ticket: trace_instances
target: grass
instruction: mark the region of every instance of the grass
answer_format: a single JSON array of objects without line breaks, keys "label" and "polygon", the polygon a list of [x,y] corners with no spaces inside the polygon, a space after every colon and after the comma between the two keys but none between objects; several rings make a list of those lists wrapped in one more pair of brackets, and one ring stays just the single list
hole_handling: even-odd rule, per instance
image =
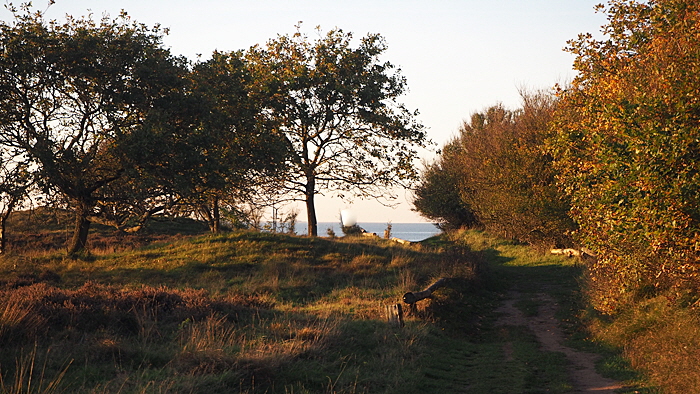
[{"label": "grass", "polygon": [[[507,292],[517,286],[524,296],[518,304],[526,313],[533,314],[538,302],[534,295],[545,287],[562,305],[561,317],[574,338],[582,330],[577,314],[583,307],[578,290],[580,267],[565,258],[548,256],[529,248],[470,231],[435,237],[418,244],[402,245],[381,239],[361,238],[313,238],[245,231],[214,235],[199,235],[192,229],[180,232],[169,230],[168,237],[149,234],[150,239],[122,245],[109,244],[109,234],[103,233],[104,247],[83,259],[67,260],[55,248],[8,255],[0,260],[0,377],[11,386],[26,387],[16,375],[25,369],[16,360],[26,360],[27,349],[35,346],[39,355],[30,363],[41,367],[45,382],[54,382],[52,392],[91,393],[481,393],[567,393],[570,388],[563,354],[542,351],[533,334],[522,326],[495,327],[495,310]],[[420,290],[442,277],[451,278],[448,285],[407,313],[405,328],[394,327],[383,317],[384,305],[397,303],[405,292]],[[630,370],[618,353],[611,352],[604,367],[612,374]]]},{"label": "grass", "polygon": [[[48,373],[53,377],[47,378],[46,364],[40,370],[37,365],[37,346],[33,346],[35,347],[27,353],[21,352],[17,359],[12,380],[7,383],[0,373],[0,392],[7,394],[13,394],[36,393],[48,394],[58,392],[63,378],[70,365],[70,362],[61,370]],[[50,348],[44,360],[46,362]]]},{"label": "grass", "polygon": [[651,385],[663,388],[662,392],[671,394],[696,392],[700,386],[700,368],[697,363],[700,358],[700,315],[696,308],[680,306],[672,303],[664,296],[659,296],[639,302],[616,316],[602,316],[591,312],[590,320],[593,334],[602,341],[617,349],[622,349],[623,358],[613,359],[613,363],[620,363],[646,372]]},{"label": "grass", "polygon": [[[4,278],[0,298],[5,308],[0,313],[0,374],[8,380],[18,369],[14,362],[34,342],[40,351],[54,349],[44,361],[48,371],[58,371],[67,360],[73,361],[59,382],[64,392],[89,393],[136,393],[147,392],[202,393],[225,392],[311,392],[366,393],[408,391],[416,384],[417,361],[431,326],[422,316],[407,317],[407,326],[400,331],[387,324],[382,314],[384,304],[396,303],[404,292],[420,288],[437,276],[456,276],[467,282],[474,280],[475,264],[430,247],[404,246],[380,239],[322,239],[243,231],[214,236],[202,235],[151,244],[145,247],[115,248],[76,260],[66,260],[55,250],[32,254],[30,259],[16,253],[0,260],[0,277]],[[417,311],[428,316],[429,304]]]},{"label": "grass", "polygon": [[[646,370],[630,361],[630,353],[623,348],[623,341],[601,335],[601,330],[610,329],[610,325],[602,325],[600,320],[592,319],[581,289],[585,284],[582,280],[583,266],[579,260],[544,254],[530,247],[490,236],[476,231],[461,231],[451,235],[450,240],[484,256],[489,271],[483,274],[489,289],[497,295],[516,290],[520,296],[515,305],[527,316],[536,315],[539,304],[536,293],[547,293],[555,299],[559,306],[557,317],[568,338],[567,345],[580,350],[599,353],[601,357],[596,369],[604,376],[625,382],[626,388],[619,393],[659,393],[652,376],[640,372]],[[561,368],[566,362],[561,354],[542,352],[538,350],[532,337],[511,327],[499,331],[492,328],[485,330],[489,335],[497,335],[486,340],[501,343],[511,341],[513,345],[511,361],[502,366],[520,365],[510,372],[496,374],[496,379],[506,379],[511,387],[521,387],[517,390],[502,387],[473,390],[468,392],[557,392],[566,393],[572,388],[567,384],[566,371]],[[488,365],[494,357],[490,352],[498,350],[485,348],[483,352],[482,364]],[[654,351],[655,346],[649,342],[645,347],[650,353]],[[629,332],[629,327],[620,327],[618,333]],[[696,389],[690,389],[682,392],[692,392]],[[537,388],[548,387],[544,391]]]}]

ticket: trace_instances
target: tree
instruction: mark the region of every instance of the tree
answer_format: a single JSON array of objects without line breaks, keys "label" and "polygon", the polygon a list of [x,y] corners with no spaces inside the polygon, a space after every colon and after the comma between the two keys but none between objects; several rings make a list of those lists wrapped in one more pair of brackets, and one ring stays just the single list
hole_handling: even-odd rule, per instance
[{"label": "tree", "polygon": [[551,165],[552,157],[545,149],[545,140],[549,134],[549,123],[557,101],[551,95],[543,92],[530,93],[522,92],[523,106],[516,110],[509,110],[500,105],[493,106],[484,111],[472,114],[470,121],[465,121],[456,138],[445,146],[442,157],[427,170],[417,191],[416,208],[424,214],[440,217],[453,227],[477,224],[490,232],[533,244],[565,245],[570,242],[567,232],[574,227],[568,216],[568,201],[557,188]]},{"label": "tree", "polygon": [[231,211],[242,201],[251,199],[255,186],[267,182],[267,178],[274,176],[283,168],[287,152],[284,140],[263,117],[263,106],[260,95],[251,94],[250,89],[255,84],[240,52],[214,52],[210,60],[195,65],[191,75],[197,100],[204,108],[198,122],[191,135],[192,145],[197,147],[202,158],[201,164],[190,172],[193,182],[186,197],[209,222],[211,231],[215,233],[220,231],[221,203],[225,209]]},{"label": "tree", "polygon": [[556,136],[551,143],[562,189],[571,196],[573,217],[580,226],[578,237],[581,242],[595,251],[599,259],[588,268],[594,290],[593,303],[600,311],[613,312],[636,297],[668,292],[671,297],[700,289],[700,271],[697,265],[700,254],[700,89],[700,29],[699,0],[615,1],[600,9],[607,12],[609,22],[603,29],[606,39],[597,41],[588,34],[570,42],[569,51],[576,55],[574,66],[579,73],[570,86],[561,91],[561,103],[556,116]]},{"label": "tree", "polygon": [[414,191],[414,197],[413,201],[414,209],[426,218],[437,221],[438,227],[444,230],[457,229],[463,227],[472,227],[479,224],[475,214],[462,198],[461,182],[463,169],[460,162],[462,151],[459,139],[453,139],[444,146],[440,155],[434,162],[427,165],[421,175],[420,181]]},{"label": "tree", "polygon": [[346,192],[358,197],[387,199],[392,197],[390,189],[405,182],[416,179],[417,173],[413,164],[418,153],[413,148],[427,144],[423,128],[416,120],[417,113],[409,111],[396,100],[406,91],[406,81],[391,63],[379,61],[387,47],[381,35],[371,34],[361,39],[357,48],[351,48],[352,34],[333,29],[313,42],[299,32],[291,36],[280,36],[268,42],[265,48],[254,46],[245,54],[254,75],[258,94],[268,98],[266,114],[285,137],[292,157],[286,162],[287,174],[279,186],[306,203],[309,235],[317,236],[317,224],[314,197],[320,193],[331,192],[345,198]]},{"label": "tree", "polygon": [[89,19],[69,18],[62,24],[55,21],[47,22],[40,13],[32,14],[27,9],[23,15],[15,11],[14,24],[0,23],[0,143],[20,150],[37,163],[40,176],[47,186],[57,189],[69,200],[75,215],[75,227],[67,252],[73,256],[85,248],[92,214],[100,191],[146,164],[161,147],[147,145],[159,140],[154,134],[164,134],[168,128],[163,126],[180,96],[183,76],[186,71],[184,60],[175,58],[162,45],[162,32],[158,27],[152,28],[130,22],[125,12],[113,21],[105,17],[99,23]]},{"label": "tree", "polygon": [[545,140],[549,133],[549,124],[556,102],[553,96],[544,92],[528,93],[522,92],[523,103],[521,109],[509,110],[500,105],[494,106],[483,112],[473,114],[469,123],[465,122],[460,130],[460,139],[462,151],[460,162],[463,173],[460,184],[462,200],[475,212],[477,218],[486,230],[506,237],[533,244],[565,245],[570,242],[566,233],[574,227],[568,216],[568,201],[555,185],[554,173],[551,167],[552,158],[545,150]]},{"label": "tree", "polygon": [[10,216],[17,206],[27,197],[29,189],[33,186],[33,176],[29,169],[30,163],[22,157],[17,155],[13,155],[10,149],[3,148],[0,152],[0,254],[5,253],[7,248],[6,226]]}]

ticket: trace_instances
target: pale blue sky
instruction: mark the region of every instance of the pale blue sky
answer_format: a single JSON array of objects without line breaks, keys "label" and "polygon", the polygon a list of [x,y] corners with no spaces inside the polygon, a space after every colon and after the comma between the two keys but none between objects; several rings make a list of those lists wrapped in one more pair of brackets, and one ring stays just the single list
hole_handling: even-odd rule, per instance
[{"label": "pale blue sky", "polygon": [[[385,37],[389,47],[385,58],[403,69],[410,91],[402,100],[408,107],[421,111],[420,119],[429,129],[429,137],[440,146],[455,134],[463,119],[468,119],[471,113],[500,102],[510,108],[519,105],[518,88],[523,87],[536,89],[551,88],[555,83],[569,81],[574,75],[572,68],[573,56],[563,51],[566,41],[586,32],[597,34],[606,17],[593,9],[602,0],[375,0],[331,1],[309,0],[242,0],[225,1],[203,0],[56,0],[56,4],[48,8],[47,17],[61,19],[66,14],[81,16],[91,12],[97,19],[105,13],[117,15],[122,8],[136,21],[150,25],[158,23],[171,30],[164,42],[173,52],[195,60],[197,53],[207,58],[214,49],[223,51],[245,49],[281,34],[293,33],[297,22],[303,21],[303,31],[313,37],[317,25],[325,31],[337,27],[354,33],[358,38],[369,33],[380,33]],[[356,201],[352,206],[361,222],[413,222],[423,220],[410,209],[410,193],[398,192],[404,202],[394,209],[384,207],[372,201]],[[337,199],[321,198],[318,203],[318,221],[336,221],[340,210],[349,205]],[[34,0],[35,8],[45,10],[47,2]],[[3,7],[0,17],[7,22],[11,16]],[[300,206],[300,219],[305,221],[305,210]],[[432,154],[425,152],[424,157],[431,158]]]}]

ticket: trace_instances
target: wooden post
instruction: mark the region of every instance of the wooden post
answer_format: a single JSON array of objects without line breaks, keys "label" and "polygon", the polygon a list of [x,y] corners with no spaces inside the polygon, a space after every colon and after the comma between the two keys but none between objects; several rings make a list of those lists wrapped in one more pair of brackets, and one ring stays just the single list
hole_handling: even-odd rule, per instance
[{"label": "wooden post", "polygon": [[388,322],[392,325],[399,327],[403,327],[404,325],[402,305],[400,304],[395,304],[391,305],[385,305],[385,315]]},{"label": "wooden post", "polygon": [[434,291],[440,287],[444,286],[447,282],[447,278],[441,278],[424,290],[419,292],[411,292],[405,293],[403,297],[403,301],[407,304],[411,305],[423,299],[430,297]]}]

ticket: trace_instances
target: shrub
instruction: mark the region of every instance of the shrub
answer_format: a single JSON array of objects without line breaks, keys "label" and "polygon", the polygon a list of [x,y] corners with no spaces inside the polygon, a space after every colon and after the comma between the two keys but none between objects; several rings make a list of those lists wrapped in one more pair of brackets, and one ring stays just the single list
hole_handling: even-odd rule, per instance
[{"label": "shrub", "polygon": [[571,214],[580,227],[577,238],[600,257],[589,269],[590,279],[597,284],[593,301],[599,310],[613,314],[627,302],[669,291],[677,295],[700,286],[698,260],[700,256],[700,149],[697,124],[700,119],[700,66],[697,49],[700,45],[698,1],[662,0],[649,2],[612,1],[607,8],[609,24],[603,27],[606,39],[599,41],[586,34],[571,42],[569,50],[576,55],[575,68],[579,73],[569,89],[563,90],[553,125],[556,134],[551,143],[561,187],[571,198]]},{"label": "shrub", "polygon": [[439,228],[443,230],[457,229],[463,227],[472,227],[477,225],[478,221],[474,213],[461,197],[460,192],[460,184],[461,170],[459,160],[461,152],[459,140],[455,139],[444,146],[440,157],[433,163],[427,164],[421,175],[421,180],[414,192],[413,204],[416,211],[428,219],[436,221]]},{"label": "shrub", "polygon": [[414,203],[417,210],[427,217],[441,219],[444,226],[453,227],[478,224],[488,231],[505,237],[535,244],[568,245],[570,241],[566,233],[574,227],[568,216],[568,201],[555,185],[554,173],[550,166],[552,158],[545,150],[544,142],[549,133],[548,124],[556,104],[554,97],[545,93],[523,94],[523,107],[513,111],[497,105],[472,115],[470,121],[463,124],[458,137],[445,146],[443,157],[426,169]]},{"label": "shrub", "polygon": [[348,226],[341,225],[341,229],[344,235],[348,236],[359,235],[363,232],[363,230],[359,225],[355,224]]}]

